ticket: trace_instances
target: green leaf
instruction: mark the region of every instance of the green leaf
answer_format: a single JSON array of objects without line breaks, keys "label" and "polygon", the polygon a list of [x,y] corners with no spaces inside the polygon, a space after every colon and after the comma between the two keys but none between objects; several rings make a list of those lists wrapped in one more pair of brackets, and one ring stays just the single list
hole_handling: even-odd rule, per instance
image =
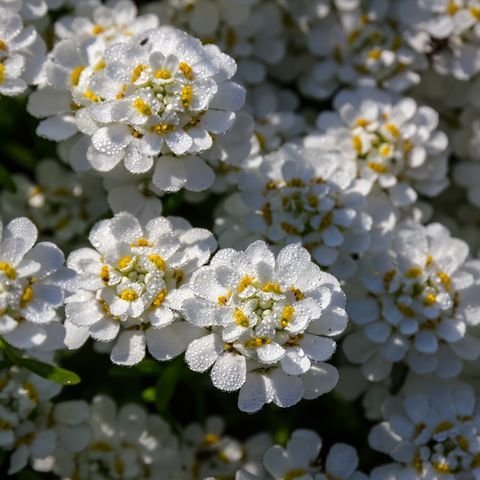
[{"label": "green leaf", "polygon": [[175,361],[168,365],[165,369],[158,380],[155,388],[156,392],[156,402],[155,400],[156,407],[159,412],[165,412],[169,404],[174,393],[181,374],[182,364],[177,361]]},{"label": "green leaf", "polygon": [[63,385],[74,385],[80,383],[81,379],[76,373],[62,368],[47,364],[34,359],[21,359],[20,366],[26,368],[36,374],[53,382]]}]

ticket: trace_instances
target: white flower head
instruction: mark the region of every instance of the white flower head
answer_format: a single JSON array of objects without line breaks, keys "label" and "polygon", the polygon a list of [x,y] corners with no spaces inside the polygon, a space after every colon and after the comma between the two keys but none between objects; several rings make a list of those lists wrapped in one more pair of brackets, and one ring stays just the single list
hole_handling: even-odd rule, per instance
[{"label": "white flower head", "polygon": [[197,329],[179,319],[178,311],[185,294],[182,287],[194,271],[207,262],[217,243],[207,230],[194,228],[185,220],[175,217],[166,218],[158,217],[143,225],[131,214],[123,212],[111,219],[98,222],[91,231],[89,239],[94,248],[83,248],[70,253],[67,264],[78,273],[78,292],[66,299],[67,334],[66,343],[71,349],[80,346],[89,336],[99,341],[112,342],[111,361],[123,365],[134,365],[145,357],[145,347],[157,360],[168,360],[183,352],[187,345],[198,333]]},{"label": "white flower head", "polygon": [[348,358],[355,363],[362,363],[362,373],[371,381],[380,381],[390,374],[393,364],[404,361],[413,372],[420,374],[437,375],[443,378],[456,377],[462,369],[463,360],[475,360],[480,354],[480,342],[470,331],[471,326],[477,324],[480,304],[478,298],[479,292],[478,271],[465,262],[468,255],[468,246],[461,240],[450,237],[448,230],[440,224],[431,224],[425,227],[411,221],[399,225],[393,236],[392,246],[389,251],[364,259],[362,282],[366,290],[363,296],[352,296],[348,305],[348,311],[357,329],[346,338],[343,346]]},{"label": "white flower head", "polygon": [[[274,245],[282,246],[294,243],[300,243],[309,250],[317,263],[341,278],[349,277],[355,271],[355,262],[351,256],[366,251],[369,246],[372,219],[367,212],[367,200],[368,184],[363,180],[356,179],[356,165],[339,154],[318,149],[300,148],[292,144],[287,144],[278,151],[264,157],[258,169],[245,169],[239,179],[240,195],[236,195],[227,201],[224,207],[228,214],[227,228],[220,236],[220,245],[225,246],[232,244],[232,231],[230,223],[239,225],[253,236],[265,240]],[[224,219],[219,218],[217,223],[221,229]]]},{"label": "white flower head", "polygon": [[65,330],[56,311],[63,305],[65,288],[70,272],[63,268],[64,256],[61,250],[51,242],[42,242],[35,244],[37,237],[37,229],[31,221],[21,216],[11,221],[5,226],[0,227],[1,242],[0,247],[0,333],[9,344],[26,351],[33,349],[51,351],[62,348],[65,334]]},{"label": "white flower head", "polygon": [[370,182],[375,192],[380,189],[387,192],[393,205],[399,207],[408,207],[415,203],[419,193],[431,197],[435,196],[447,186],[448,140],[446,134],[437,129],[438,123],[438,114],[432,108],[418,105],[412,98],[400,97],[376,89],[364,88],[355,90],[344,90],[337,95],[334,100],[335,111],[322,113],[318,117],[317,126],[321,133],[307,138],[305,142],[307,146],[317,145],[328,150],[337,150],[357,163],[357,175]]},{"label": "white flower head", "polygon": [[83,241],[83,237],[92,223],[108,211],[108,207],[100,179],[90,175],[73,173],[54,160],[47,159],[39,162],[35,170],[35,183],[23,175],[14,175],[13,179],[17,190],[14,194],[5,190],[1,196],[1,208],[3,217],[8,220],[18,216],[26,216],[33,220],[39,229],[41,236],[52,237],[61,245]]},{"label": "white flower head", "polygon": [[0,95],[13,96],[20,95],[26,90],[28,85],[34,83],[38,78],[42,66],[45,59],[45,46],[41,38],[32,26],[24,27],[22,17],[13,9],[7,8],[0,2],[0,16],[2,20],[0,23]]},{"label": "white flower head", "polygon": [[[194,191],[206,190],[214,182],[214,173],[197,154],[212,147],[212,136],[225,133],[234,124],[236,111],[243,106],[245,95],[244,89],[230,80],[236,69],[235,62],[213,45],[203,46],[200,41],[172,27],[166,26],[150,30],[127,41],[104,46],[102,42],[85,42],[79,45],[69,38],[57,44],[46,67],[47,87],[34,93],[30,98],[29,111],[38,117],[50,117],[40,123],[37,133],[57,141],[69,138],[78,131],[84,134],[71,150],[70,161],[76,165],[78,156],[87,158],[90,168],[107,173],[122,161],[129,172],[135,174],[146,173],[154,166],[153,183],[159,190],[176,191],[182,188]],[[57,107],[45,108],[45,103],[52,94],[51,86],[64,90],[56,102]]]},{"label": "white flower head", "polygon": [[[373,470],[371,479],[378,480],[388,478],[396,479],[411,478],[426,480],[448,480],[453,479],[472,480],[478,476],[478,462],[480,450],[480,413],[475,392],[470,385],[457,381],[428,382],[422,381],[417,387],[397,397],[390,397],[382,406],[384,421],[373,428],[369,436],[369,443],[371,447],[390,456],[397,464]],[[386,476],[387,470],[392,476]]]},{"label": "white flower head", "polygon": [[341,443],[334,444],[329,451],[324,462],[320,461],[320,453],[322,446],[322,440],[314,431],[298,429],[293,432],[286,446],[274,445],[267,450],[263,458],[264,467],[268,473],[261,477],[251,475],[246,472],[240,472],[235,480],[253,480],[257,479],[274,480],[294,479],[311,480],[322,480],[333,478],[340,480],[367,480],[367,476],[357,470],[359,461],[356,450],[351,446]]},{"label": "white flower head", "polygon": [[[209,370],[214,386],[228,392],[240,390],[239,408],[244,411],[257,411],[266,403],[273,402],[280,406],[287,407],[297,403],[302,397],[313,398],[331,390],[338,380],[337,370],[326,362],[335,351],[336,343],[330,337],[341,333],[346,327],[347,319],[344,309],[345,297],[335,277],[322,271],[311,261],[309,253],[297,243],[282,249],[276,257],[263,241],[257,241],[243,251],[224,249],[217,252],[208,266],[201,267],[192,276],[189,286],[194,296],[185,300],[181,308],[186,320],[196,326],[209,328],[211,332],[191,342],[187,349],[185,359],[191,369],[200,372]],[[317,380],[315,387],[309,388]]]}]

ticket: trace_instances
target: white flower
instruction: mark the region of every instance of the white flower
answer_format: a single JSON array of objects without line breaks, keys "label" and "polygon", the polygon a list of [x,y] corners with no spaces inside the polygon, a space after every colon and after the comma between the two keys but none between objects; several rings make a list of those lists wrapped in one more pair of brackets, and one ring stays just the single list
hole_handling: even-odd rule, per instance
[{"label": "white flower", "polygon": [[37,230],[33,223],[25,217],[13,219],[4,227],[0,226],[1,241],[0,246],[0,333],[5,340],[15,347],[25,350],[35,349],[50,351],[62,348],[65,330],[56,311],[63,305],[64,291],[69,274],[63,267],[64,255],[57,246],[49,242],[42,242],[35,245],[37,237]]},{"label": "white flower", "polygon": [[296,430],[292,434],[285,448],[276,444],[267,450],[263,458],[263,462],[268,474],[264,476],[253,476],[244,471],[237,474],[236,480],[270,479],[275,480],[293,479],[312,480],[326,480],[332,478],[340,480],[367,480],[367,476],[357,471],[358,463],[358,455],[354,448],[348,445],[340,443],[334,444],[327,455],[323,467],[319,459],[320,451],[322,447],[322,440],[316,433],[310,430]]},{"label": "white flower", "polygon": [[226,228],[222,230],[223,218],[216,219],[220,234],[219,240],[222,246],[238,245],[237,239],[233,236],[231,223],[257,237],[276,245],[282,246],[299,242],[310,251],[315,261],[341,278],[349,277],[355,270],[355,263],[351,256],[366,251],[370,243],[370,232],[373,220],[367,212],[366,192],[369,186],[365,181],[356,179],[356,164],[338,154],[326,152],[319,149],[303,149],[287,143],[278,151],[264,157],[258,169],[246,169],[239,177],[240,195],[235,195],[225,203],[224,208],[228,214]]},{"label": "white flower", "polygon": [[157,2],[148,6],[147,10],[158,14],[164,22],[173,24],[198,37],[205,43],[213,43],[233,57],[238,63],[237,77],[242,83],[253,84],[258,84],[264,81],[269,69],[283,58],[286,46],[286,34],[282,19],[282,11],[277,2],[269,0],[223,0],[219,1],[209,0],[199,0],[187,1],[169,0],[165,2]]},{"label": "white flower", "polygon": [[[210,368],[213,385],[224,391],[240,390],[239,408],[244,411],[257,411],[266,403],[272,402],[287,408],[303,398],[313,398],[332,389],[338,380],[336,369],[325,363],[335,351],[336,343],[330,337],[341,333],[346,327],[347,319],[343,309],[345,298],[337,280],[312,263],[308,252],[299,245],[290,245],[282,249],[276,258],[264,242],[257,241],[241,252],[230,249],[219,250],[208,266],[197,269],[188,285],[195,297],[183,301],[182,311],[189,322],[196,326],[209,328],[211,332],[191,342],[187,349],[185,359],[192,371],[204,372]],[[314,378],[320,370],[323,374],[317,375],[318,385],[310,390],[304,383],[316,383]]]},{"label": "white flower", "polygon": [[[197,154],[212,147],[212,136],[225,133],[235,122],[235,112],[243,106],[245,94],[243,88],[230,80],[236,69],[235,62],[213,46],[204,46],[196,39],[171,27],[159,27],[121,43],[112,43],[105,47],[102,41],[78,44],[69,38],[57,44],[46,67],[47,87],[34,93],[30,98],[29,112],[39,117],[50,117],[40,123],[37,134],[55,140],[65,140],[80,130],[84,135],[72,149],[70,161],[74,165],[78,164],[77,158],[86,156],[91,168],[104,172],[110,171],[122,161],[129,172],[136,174],[148,172],[155,164],[152,183],[159,189],[166,191],[176,191],[182,188],[197,191],[206,190],[214,181],[214,173]],[[47,108],[46,103],[52,95],[51,86],[63,90],[55,105]]]},{"label": "white flower", "polygon": [[[392,397],[383,404],[384,421],[373,428],[369,436],[369,443],[371,447],[392,457],[398,465],[375,470],[372,475],[373,480],[412,478],[426,480],[474,480],[479,474],[478,460],[480,451],[480,413],[475,392],[470,385],[457,381],[427,382],[421,381],[418,386],[399,397]],[[390,477],[385,474],[389,469],[394,474]]]},{"label": "white flower", "polygon": [[152,219],[145,225],[141,225],[135,217],[125,212],[116,215],[113,219],[99,222],[92,229],[89,239],[94,248],[83,248],[70,253],[67,264],[78,273],[78,291],[66,299],[67,334],[66,343],[71,348],[79,347],[90,336],[96,340],[114,343],[111,357],[112,362],[123,365],[134,365],[145,357],[145,347],[157,360],[168,360],[183,352],[187,344],[201,332],[179,319],[178,311],[185,294],[181,287],[195,270],[207,262],[217,243],[207,230],[194,228],[186,221],[177,217]]},{"label": "white flower", "polygon": [[45,46],[41,38],[32,26],[24,27],[21,16],[13,9],[6,8],[0,3],[0,17],[2,20],[0,23],[0,95],[14,96],[19,95],[25,91],[28,85],[34,83],[38,78],[42,66],[45,59]]},{"label": "white flower", "polygon": [[410,98],[403,98],[377,90],[365,88],[354,90],[344,90],[335,97],[334,102],[335,111],[321,113],[317,120],[317,126],[321,133],[307,138],[305,142],[306,146],[318,146],[327,150],[340,150],[342,154],[356,161],[358,176],[369,181],[376,190],[381,189],[387,191],[394,206],[407,207],[416,202],[418,193],[431,197],[435,196],[448,185],[447,174],[447,152],[448,140],[446,135],[437,129],[438,123],[438,115],[431,107],[419,106]]},{"label": "white flower", "polygon": [[5,190],[1,196],[1,209],[3,218],[8,220],[18,216],[26,216],[33,220],[39,229],[42,236],[48,236],[60,244],[83,241],[83,237],[92,223],[108,211],[108,207],[100,180],[92,176],[73,173],[54,160],[42,160],[36,165],[35,174],[35,183],[23,175],[14,175],[13,179],[17,190],[14,194]]},{"label": "white flower", "polygon": [[55,22],[55,34],[61,39],[71,38],[80,43],[93,39],[100,39],[106,43],[111,43],[128,40],[131,36],[143,33],[148,30],[158,26],[158,19],[154,14],[137,16],[137,9],[134,3],[129,0],[108,0],[104,5],[92,6],[89,12],[89,16],[66,16],[61,18]]},{"label": "white flower", "polygon": [[480,19],[480,2],[476,0],[408,0],[400,2],[396,5],[398,12],[397,17],[406,29],[406,37],[409,42],[417,51],[429,54],[432,59],[433,66],[440,74],[451,75],[460,80],[467,80],[480,71],[480,55],[478,50],[480,43],[479,23]]},{"label": "white flower", "polygon": [[308,33],[307,42],[309,51],[318,59],[317,63],[308,62],[308,70],[300,76],[300,88],[305,94],[317,98],[328,98],[339,85],[354,85],[373,86],[397,92],[405,91],[420,81],[420,72],[428,66],[425,55],[412,49],[404,39],[402,33],[394,19],[390,18],[389,0],[382,2],[364,2],[354,8],[344,10],[338,7],[329,15],[315,23]]},{"label": "white flower", "polygon": [[362,364],[362,373],[371,381],[380,381],[390,374],[393,363],[404,362],[417,374],[433,374],[445,378],[457,376],[462,369],[463,360],[476,360],[480,353],[480,341],[470,333],[470,326],[478,324],[480,311],[478,266],[465,262],[468,255],[468,246],[461,240],[450,237],[448,230],[438,223],[424,227],[411,221],[397,226],[390,250],[364,259],[362,282],[366,290],[362,296],[359,291],[349,299],[348,311],[357,329],[346,338],[343,346],[348,358],[355,363]]}]

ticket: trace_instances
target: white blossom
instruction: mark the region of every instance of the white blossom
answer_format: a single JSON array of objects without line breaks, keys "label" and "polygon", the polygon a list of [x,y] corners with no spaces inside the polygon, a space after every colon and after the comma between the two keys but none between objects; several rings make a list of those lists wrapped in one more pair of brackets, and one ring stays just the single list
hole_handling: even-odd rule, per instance
[{"label": "white blossom", "polygon": [[212,383],[219,389],[230,392],[240,389],[239,408],[244,411],[257,411],[266,403],[273,402],[282,407],[292,406],[302,398],[314,398],[332,389],[336,384],[338,376],[335,368],[325,362],[332,356],[336,347],[335,341],[329,337],[342,333],[348,320],[343,309],[345,298],[335,277],[323,272],[312,262],[307,251],[295,243],[283,248],[276,258],[264,242],[258,240],[243,251],[224,249],[217,252],[208,266],[202,267],[194,273],[188,285],[195,297],[185,299],[181,307],[186,319],[195,326],[209,328],[210,332],[191,342],[187,349],[185,359],[191,369],[202,373],[211,368]]}]

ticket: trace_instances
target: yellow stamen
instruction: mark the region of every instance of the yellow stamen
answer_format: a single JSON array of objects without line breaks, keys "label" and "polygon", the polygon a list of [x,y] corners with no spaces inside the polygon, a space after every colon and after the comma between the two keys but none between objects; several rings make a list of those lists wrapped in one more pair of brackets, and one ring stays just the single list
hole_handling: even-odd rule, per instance
[{"label": "yellow stamen", "polygon": [[106,66],[106,63],[104,59],[102,59],[94,66],[94,70],[97,71],[103,70]]},{"label": "yellow stamen", "polygon": [[154,263],[159,270],[163,270],[164,271],[166,267],[166,263],[162,257],[157,254],[153,254],[149,256],[149,260]]},{"label": "yellow stamen", "polygon": [[180,62],[178,67],[179,69],[186,78],[191,81],[195,78],[194,77],[193,71],[191,67],[188,63],[184,62]]},{"label": "yellow stamen", "polygon": [[175,126],[170,124],[165,123],[162,123],[154,125],[151,127],[151,131],[159,135],[161,135],[169,133],[173,131],[175,131]]},{"label": "yellow stamen", "polygon": [[292,235],[299,235],[300,233],[300,231],[294,226],[287,222],[281,222],[280,226],[287,234]]},{"label": "yellow stamen", "polygon": [[435,294],[431,293],[428,293],[424,298],[424,304],[428,306],[430,306],[436,303],[437,299]]},{"label": "yellow stamen", "polygon": [[369,125],[370,121],[362,117],[361,117],[357,119],[355,123],[356,126],[364,128],[365,127]]},{"label": "yellow stamen", "polygon": [[16,272],[15,268],[10,265],[9,263],[5,262],[0,262],[0,271],[3,271],[7,277],[8,278],[12,280],[16,279]]},{"label": "yellow stamen", "polygon": [[72,70],[70,74],[70,81],[73,86],[78,86],[81,74],[85,68],[84,66],[78,66],[73,69]]},{"label": "yellow stamen", "polygon": [[470,8],[469,6],[469,11],[474,18],[478,21],[480,20],[480,7],[472,6]]},{"label": "yellow stamen", "polygon": [[100,97],[95,94],[92,90],[88,89],[84,92],[84,97],[96,103],[100,101],[101,99]]},{"label": "yellow stamen", "polygon": [[20,303],[22,308],[26,306],[32,299],[33,297],[33,290],[31,286],[27,286],[24,290],[22,295],[21,297],[21,301]]},{"label": "yellow stamen", "polygon": [[143,64],[139,64],[134,68],[132,73],[131,82],[134,83],[139,79],[141,75],[148,67],[147,65]]},{"label": "yellow stamen", "polygon": [[7,47],[6,41],[5,43],[3,40],[0,40],[0,50],[5,51],[9,50],[8,49],[8,45]]},{"label": "yellow stamen", "polygon": [[385,126],[385,128],[395,139],[400,137],[400,132],[396,125],[392,123],[388,123]]},{"label": "yellow stamen", "polygon": [[241,293],[249,286],[255,281],[254,277],[248,276],[250,275],[245,275],[240,281],[237,287],[237,292],[240,293]]},{"label": "yellow stamen", "polygon": [[361,154],[362,152],[363,145],[361,137],[358,135],[354,135],[352,138],[353,147],[358,154]]},{"label": "yellow stamen", "polygon": [[290,323],[292,321],[295,310],[293,306],[289,305],[286,305],[283,309],[280,324],[282,328],[286,328]]},{"label": "yellow stamen", "polygon": [[125,289],[119,295],[122,300],[126,301],[131,302],[135,301],[138,297],[138,295],[136,291],[132,289]]},{"label": "yellow stamen", "polygon": [[105,265],[101,268],[100,276],[103,282],[107,284],[110,280],[109,267]]},{"label": "yellow stamen", "polygon": [[275,282],[268,282],[262,287],[262,291],[265,292],[269,292],[279,294],[283,293],[282,292],[281,286],[279,283]]},{"label": "yellow stamen", "polygon": [[232,295],[232,293],[230,290],[227,295],[219,296],[217,299],[218,306],[219,305],[225,306],[228,302]]},{"label": "yellow stamen", "polygon": [[206,433],[204,436],[203,440],[203,444],[206,445],[213,445],[219,442],[220,441],[220,437],[216,434],[212,433]]},{"label": "yellow stamen", "polygon": [[150,242],[145,238],[140,238],[130,244],[133,247],[146,247],[151,246]]},{"label": "yellow stamen", "polygon": [[150,105],[147,103],[141,98],[137,98],[133,103],[133,106],[140,114],[150,116],[148,115],[152,115],[152,111]]},{"label": "yellow stamen", "polygon": [[131,267],[132,265],[133,256],[128,255],[120,258],[117,263],[117,266],[119,270],[123,270]]},{"label": "yellow stamen", "polygon": [[385,143],[380,146],[378,152],[379,150],[380,155],[384,157],[388,157],[391,156],[392,152],[392,148],[391,145]]},{"label": "yellow stamen", "polygon": [[0,84],[4,82],[5,78],[5,65],[2,63],[0,63]]},{"label": "yellow stamen", "polygon": [[166,291],[168,290],[164,289],[160,291],[153,301],[152,304],[153,307],[158,307],[164,302],[168,292]]},{"label": "yellow stamen", "polygon": [[368,162],[367,165],[370,169],[377,173],[386,173],[388,170],[386,166],[380,163],[371,161],[372,162]]},{"label": "yellow stamen", "polygon": [[438,271],[437,276],[440,280],[446,289],[449,289],[451,285],[451,281],[450,277],[447,273],[443,272],[439,272]]},{"label": "yellow stamen", "polygon": [[414,317],[415,315],[415,313],[413,309],[405,305],[401,304],[397,304],[397,307],[400,312],[404,315],[408,317]]},{"label": "yellow stamen", "polygon": [[468,452],[469,448],[469,443],[467,439],[463,436],[462,435],[458,435],[456,438],[456,440],[459,446],[463,451]]},{"label": "yellow stamen", "polygon": [[93,35],[98,35],[104,32],[105,30],[103,26],[96,24],[98,25],[94,25],[91,30]]},{"label": "yellow stamen", "polygon": [[452,16],[456,14],[459,10],[460,8],[456,3],[455,1],[450,1],[447,6],[447,13]]},{"label": "yellow stamen", "polygon": [[38,393],[34,386],[30,383],[26,383],[22,385],[22,386],[31,402],[35,403],[34,404],[38,403],[39,397]]},{"label": "yellow stamen", "polygon": [[271,207],[269,203],[265,203],[267,204],[264,204],[261,210],[261,214],[265,221],[267,225],[271,225],[272,223],[272,212]]},{"label": "yellow stamen", "polygon": [[301,469],[294,469],[286,473],[286,475],[282,477],[282,480],[294,480],[300,477],[302,477],[307,473],[305,470]]},{"label": "yellow stamen", "polygon": [[421,276],[423,272],[423,271],[420,267],[416,266],[412,266],[414,267],[409,268],[405,274],[406,277],[409,278],[417,278]]},{"label": "yellow stamen", "polygon": [[291,287],[290,290],[293,294],[294,295],[296,300],[299,301],[305,298],[305,296],[301,290],[295,287]]},{"label": "yellow stamen", "polygon": [[166,69],[159,69],[154,72],[154,77],[157,79],[167,80],[171,78],[172,76],[170,71]]},{"label": "yellow stamen", "polygon": [[193,96],[193,90],[191,86],[190,85],[186,85],[182,88],[181,93],[181,99],[182,107],[186,109],[190,107],[192,102]]},{"label": "yellow stamen", "polygon": [[247,348],[257,348],[267,344],[271,344],[271,340],[267,338],[255,337],[245,342],[244,346]]},{"label": "yellow stamen", "polygon": [[249,327],[249,322],[248,318],[242,310],[237,308],[234,313],[234,319],[237,325],[241,326],[245,328]]},{"label": "yellow stamen", "polygon": [[368,52],[367,57],[372,60],[378,60],[381,56],[382,53],[381,49],[377,48],[374,48]]},{"label": "yellow stamen", "polygon": [[452,471],[449,466],[448,464],[439,462],[433,462],[432,465],[433,468],[436,472],[441,473],[451,473]]}]

